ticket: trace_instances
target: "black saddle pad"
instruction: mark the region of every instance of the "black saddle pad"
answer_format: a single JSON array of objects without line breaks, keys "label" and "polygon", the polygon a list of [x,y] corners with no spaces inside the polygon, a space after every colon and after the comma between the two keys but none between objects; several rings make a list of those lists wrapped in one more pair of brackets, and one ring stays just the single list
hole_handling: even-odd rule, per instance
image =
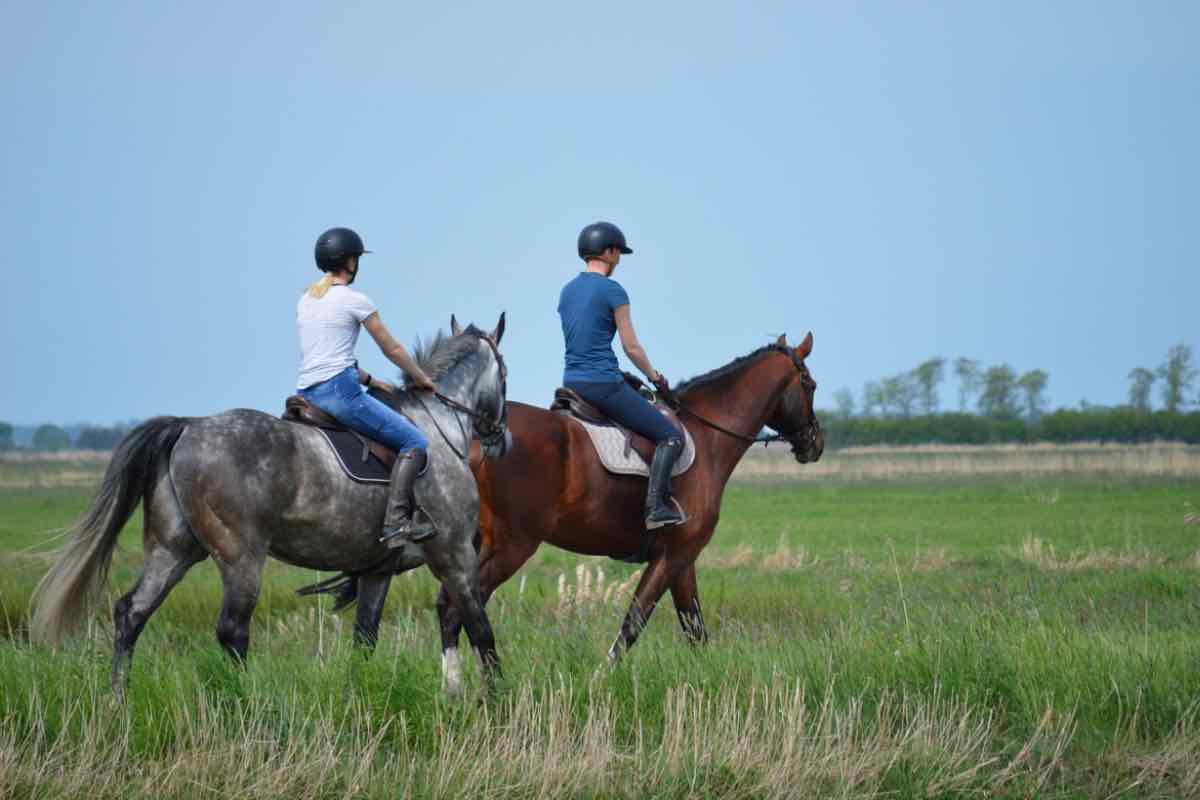
[{"label": "black saddle pad", "polygon": [[363,483],[388,484],[390,480],[390,470],[373,454],[368,451],[366,461],[363,460],[364,448],[360,440],[350,431],[339,431],[317,428],[319,432],[329,443],[342,468],[351,479]]}]

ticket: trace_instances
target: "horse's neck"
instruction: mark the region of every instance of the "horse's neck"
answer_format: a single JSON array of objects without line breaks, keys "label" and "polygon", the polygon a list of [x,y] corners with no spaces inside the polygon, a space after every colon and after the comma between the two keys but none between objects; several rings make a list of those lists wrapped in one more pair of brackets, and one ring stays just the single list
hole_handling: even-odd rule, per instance
[{"label": "horse's neck", "polygon": [[471,408],[475,408],[480,393],[478,376],[451,373],[443,377],[439,384],[439,391],[459,403]]},{"label": "horse's neck", "polygon": [[[779,400],[790,376],[784,364],[768,355],[748,365],[739,371],[711,384],[698,387],[680,398],[688,408],[716,424],[748,437],[754,437],[763,428]],[[701,423],[692,426],[693,437],[700,433],[706,438],[714,469],[722,482],[728,479],[734,468],[751,445],[748,441],[717,431]]]}]

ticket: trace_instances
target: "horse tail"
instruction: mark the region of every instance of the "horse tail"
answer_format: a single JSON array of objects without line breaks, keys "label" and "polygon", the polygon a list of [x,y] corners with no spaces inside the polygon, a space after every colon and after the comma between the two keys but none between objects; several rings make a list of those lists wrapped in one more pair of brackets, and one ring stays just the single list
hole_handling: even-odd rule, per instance
[{"label": "horse tail", "polygon": [[57,644],[79,624],[91,601],[105,582],[119,533],[149,490],[167,462],[167,458],[188,423],[185,418],[163,416],[149,420],[131,430],[118,444],[108,465],[100,487],[85,513],[71,529],[71,538],[59,551],[54,565],[38,584],[33,596],[34,610],[31,622],[31,639]]}]

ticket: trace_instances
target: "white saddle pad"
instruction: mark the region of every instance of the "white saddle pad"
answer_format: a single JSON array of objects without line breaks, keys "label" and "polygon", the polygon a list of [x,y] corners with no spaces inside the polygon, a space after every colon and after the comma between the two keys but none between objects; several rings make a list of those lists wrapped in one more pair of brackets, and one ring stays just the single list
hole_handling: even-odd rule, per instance
[{"label": "white saddle pad", "polygon": [[[618,427],[595,425],[571,416],[571,421],[582,426],[588,434],[605,469],[611,473],[625,475],[648,476],[649,468],[633,448],[626,449],[626,441],[625,432]],[[672,470],[672,476],[677,476],[687,471],[693,464],[695,457],[694,441],[690,433],[684,428],[685,445]]]}]

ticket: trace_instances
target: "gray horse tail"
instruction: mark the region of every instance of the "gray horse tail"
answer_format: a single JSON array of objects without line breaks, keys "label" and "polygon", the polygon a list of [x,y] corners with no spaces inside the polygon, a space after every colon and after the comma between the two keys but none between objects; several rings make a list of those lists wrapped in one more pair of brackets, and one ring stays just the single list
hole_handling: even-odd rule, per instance
[{"label": "gray horse tail", "polygon": [[60,549],[55,564],[39,583],[34,593],[34,610],[31,622],[31,639],[54,644],[58,643],[80,623],[91,601],[105,582],[119,533],[154,483],[155,479],[166,465],[169,454],[188,423],[187,419],[175,417],[157,417],[139,425],[128,433],[115,449],[99,489],[86,512],[74,525],[70,540]]}]

